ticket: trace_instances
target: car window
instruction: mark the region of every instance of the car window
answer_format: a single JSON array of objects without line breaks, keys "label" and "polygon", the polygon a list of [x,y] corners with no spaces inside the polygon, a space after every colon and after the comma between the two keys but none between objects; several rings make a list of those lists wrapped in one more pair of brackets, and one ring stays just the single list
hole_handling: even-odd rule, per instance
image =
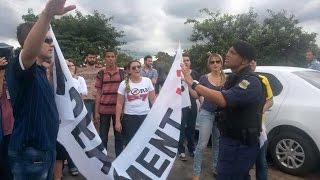
[{"label": "car window", "polygon": [[281,92],[283,90],[283,86],[279,80],[273,75],[268,73],[264,73],[258,72],[257,73],[266,77],[267,77],[268,80],[270,84],[272,90],[273,96],[278,96]]},{"label": "car window", "polygon": [[320,89],[320,72],[318,71],[297,71],[295,72],[291,72],[294,74],[298,76],[306,81],[319,89]]}]

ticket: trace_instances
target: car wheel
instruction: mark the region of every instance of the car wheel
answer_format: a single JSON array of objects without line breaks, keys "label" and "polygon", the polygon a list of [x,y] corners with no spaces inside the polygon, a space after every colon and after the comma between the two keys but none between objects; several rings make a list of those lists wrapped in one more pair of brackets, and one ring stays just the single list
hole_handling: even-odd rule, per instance
[{"label": "car wheel", "polygon": [[289,174],[301,176],[305,175],[312,170],[313,170],[317,162],[318,158],[317,154],[315,150],[316,148],[313,143],[308,136],[298,132],[294,131],[288,132],[282,132],[275,136],[270,143],[270,152],[273,160],[277,167],[282,171]]}]

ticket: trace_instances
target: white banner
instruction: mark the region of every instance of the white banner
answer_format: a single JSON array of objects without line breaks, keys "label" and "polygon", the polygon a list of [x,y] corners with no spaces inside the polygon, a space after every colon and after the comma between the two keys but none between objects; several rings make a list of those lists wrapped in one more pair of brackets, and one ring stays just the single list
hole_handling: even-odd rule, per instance
[{"label": "white banner", "polygon": [[69,71],[62,53],[52,30],[50,30],[55,45],[53,74],[55,98],[61,121],[58,136],[58,141],[64,145],[81,173],[88,179],[100,180],[105,179],[140,179],[166,179],[173,165],[176,156],[178,145],[180,131],[182,99],[180,62],[182,58],[182,52],[180,45],[167,79],[156,101],[144,122],[134,137],[118,158],[112,163],[107,160],[107,153],[98,134],[95,129],[91,121],[91,117],[87,116],[87,111],[79,94],[75,88]]},{"label": "white banner", "polygon": [[180,82],[182,83],[182,98],[183,96],[182,101],[182,108],[191,106],[191,102],[190,99],[188,86],[185,81]]},{"label": "white banner", "polygon": [[89,116],[87,115],[87,111],[81,98],[75,87],[71,74],[66,64],[65,60],[52,30],[50,30],[54,45],[54,58],[53,77],[55,98],[61,122],[58,135],[58,140],[66,149],[81,173],[83,175],[88,179],[102,180],[103,179],[113,179],[111,171],[111,162],[107,160],[107,152]]},{"label": "white banner", "polygon": [[113,163],[113,165],[117,172],[120,176],[129,179],[166,179],[173,165],[177,153],[178,143],[180,135],[181,113],[182,102],[181,77],[180,64],[182,57],[182,51],[179,44],[179,48],[170,71],[166,80],[157,99],[142,125],[128,145]]}]

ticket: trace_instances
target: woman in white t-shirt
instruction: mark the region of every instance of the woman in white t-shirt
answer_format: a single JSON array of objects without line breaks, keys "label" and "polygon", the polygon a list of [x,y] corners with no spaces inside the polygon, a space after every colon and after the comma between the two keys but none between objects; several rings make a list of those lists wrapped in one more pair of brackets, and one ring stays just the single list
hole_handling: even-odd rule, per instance
[{"label": "woman in white t-shirt", "polygon": [[76,90],[78,91],[81,96],[89,94],[88,93],[87,86],[85,81],[83,77],[79,76],[76,75],[76,71],[77,71],[76,67],[74,63],[71,59],[67,59],[69,60],[66,60],[66,62],[73,78],[75,85]]},{"label": "woman in white t-shirt", "polygon": [[[128,77],[123,81],[119,84],[116,109],[116,122],[115,129],[120,132],[122,132],[125,143],[127,145],[133,137],[143,122],[147,115],[150,110],[149,101],[152,105],[156,98],[154,88],[152,83],[150,79],[145,77],[140,77],[141,63],[137,60],[132,61],[127,64],[128,71]],[[123,111],[123,116],[121,115]],[[122,120],[120,122],[121,116]]]}]

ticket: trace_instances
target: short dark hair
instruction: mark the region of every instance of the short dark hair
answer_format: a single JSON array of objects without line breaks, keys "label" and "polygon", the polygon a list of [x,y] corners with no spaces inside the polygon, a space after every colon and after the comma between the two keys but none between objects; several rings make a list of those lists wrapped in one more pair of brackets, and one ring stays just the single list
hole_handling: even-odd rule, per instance
[{"label": "short dark hair", "polygon": [[150,58],[152,59],[152,56],[150,55],[148,55],[144,57],[144,61],[148,61],[146,60]]},{"label": "short dark hair", "polygon": [[183,53],[182,56],[185,57],[189,57],[190,58],[189,54],[187,53]]},{"label": "short dark hair", "polygon": [[116,55],[116,51],[113,49],[106,49],[103,54],[103,57],[105,57],[107,53],[111,53],[110,52],[114,53],[115,57]]},{"label": "short dark hair", "polygon": [[85,56],[86,58],[89,54],[93,55],[97,55],[96,51],[92,49],[91,49],[87,51],[86,51]]},{"label": "short dark hair", "polygon": [[22,23],[18,25],[17,30],[17,39],[21,47],[23,48],[24,43],[28,35],[33,27],[35,23],[36,22],[24,22],[26,23]]},{"label": "short dark hair", "polygon": [[316,50],[314,49],[307,49],[306,53],[309,52],[311,52],[315,57],[316,55]]}]

